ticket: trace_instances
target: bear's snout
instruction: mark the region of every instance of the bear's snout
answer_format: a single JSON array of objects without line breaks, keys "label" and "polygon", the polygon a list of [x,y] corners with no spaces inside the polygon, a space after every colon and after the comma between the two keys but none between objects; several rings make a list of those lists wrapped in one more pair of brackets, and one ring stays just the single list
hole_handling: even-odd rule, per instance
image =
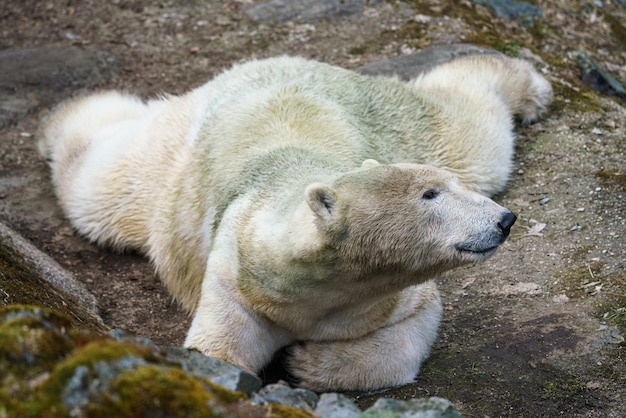
[{"label": "bear's snout", "polygon": [[502,233],[502,243],[508,237],[510,233],[510,229],[515,222],[517,218],[515,214],[510,211],[506,211],[503,215],[501,219],[497,224],[500,229]]}]

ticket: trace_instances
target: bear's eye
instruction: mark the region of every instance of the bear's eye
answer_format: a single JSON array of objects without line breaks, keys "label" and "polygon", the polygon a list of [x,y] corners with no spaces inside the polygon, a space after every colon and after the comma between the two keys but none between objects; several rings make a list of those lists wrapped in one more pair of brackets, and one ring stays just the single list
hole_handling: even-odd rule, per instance
[{"label": "bear's eye", "polygon": [[431,200],[435,198],[439,195],[439,190],[435,189],[428,189],[423,193],[422,198],[426,200]]}]

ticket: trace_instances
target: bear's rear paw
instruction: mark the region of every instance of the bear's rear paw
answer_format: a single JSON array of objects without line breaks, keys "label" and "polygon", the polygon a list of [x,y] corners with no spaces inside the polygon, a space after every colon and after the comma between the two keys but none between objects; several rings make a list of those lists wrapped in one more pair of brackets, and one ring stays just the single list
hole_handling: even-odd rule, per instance
[{"label": "bear's rear paw", "polygon": [[531,123],[537,120],[546,112],[548,105],[552,102],[553,96],[553,91],[551,85],[544,77],[534,70],[529,75],[528,85],[525,94],[515,114],[525,124]]}]

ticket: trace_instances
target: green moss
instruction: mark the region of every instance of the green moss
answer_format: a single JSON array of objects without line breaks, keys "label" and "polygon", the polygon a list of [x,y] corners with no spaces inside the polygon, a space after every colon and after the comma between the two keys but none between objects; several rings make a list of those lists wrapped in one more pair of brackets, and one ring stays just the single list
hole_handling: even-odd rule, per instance
[{"label": "green moss", "polygon": [[626,174],[616,169],[601,169],[595,173],[595,176],[601,180],[603,185],[608,188],[615,188],[621,191],[626,191]]},{"label": "green moss", "polygon": [[111,383],[109,387],[98,401],[87,404],[85,408],[86,414],[91,417],[150,417],[154,416],[181,417],[311,417],[310,414],[297,409],[281,405],[270,405],[264,406],[249,404],[244,394],[227,390],[205,379],[191,376],[178,369],[151,365],[146,365],[119,374]]},{"label": "green moss", "polygon": [[135,417],[166,416],[171,417],[220,416],[215,411],[222,410],[226,412],[229,403],[242,398],[223,391],[213,391],[207,383],[192,377],[177,369],[164,369],[153,365],[149,365],[122,373],[112,382],[111,386],[103,396],[100,402],[87,405],[86,410],[87,414],[95,418],[116,416]]},{"label": "green moss", "polygon": [[[552,83],[555,99],[550,109],[557,114],[567,112],[601,112],[604,110],[595,92],[578,80],[569,79],[570,86],[559,83]],[[573,72],[577,73],[580,71],[574,68]]]},{"label": "green moss", "polygon": [[70,415],[97,417],[219,417],[310,417],[311,415],[301,410],[281,405],[258,405],[250,403],[244,393],[227,390],[203,377],[190,375],[179,368],[178,363],[171,363],[152,345],[113,339],[109,336],[74,329],[69,318],[47,309],[19,305],[0,309],[0,417],[66,417]]},{"label": "green moss", "polygon": [[45,409],[32,397],[41,384],[46,380],[49,372],[57,362],[61,361],[76,347],[74,335],[83,335],[83,333],[73,330],[71,321],[65,316],[44,308],[20,305],[14,305],[0,309],[0,416],[18,417],[23,416],[40,416]]},{"label": "green moss", "polygon": [[65,360],[56,366],[47,385],[52,388],[58,388],[63,387],[66,382],[74,373],[77,368],[83,366],[90,368],[96,363],[110,361],[132,356],[140,358],[146,356],[149,360],[155,356],[146,348],[140,348],[129,344],[116,341],[106,337],[99,337],[90,341],[83,347]]},{"label": "green moss", "polygon": [[585,387],[580,383],[578,379],[572,378],[566,379],[558,379],[546,381],[544,382],[542,398],[549,399],[554,401],[563,400],[576,397],[585,390]]},{"label": "green moss", "polygon": [[626,29],[620,21],[608,12],[603,13],[604,18],[609,25],[612,35],[618,43],[622,45],[622,46],[626,46]]},{"label": "green moss", "polygon": [[302,410],[295,408],[283,405],[275,404],[271,404],[266,407],[266,415],[263,417],[284,418],[312,418],[312,415]]},{"label": "green moss", "polygon": [[595,304],[594,304],[596,316],[607,323],[618,327],[623,334],[626,335],[626,275],[622,272],[598,278],[602,283],[603,287]]},{"label": "green moss", "polygon": [[425,29],[423,25],[413,21],[409,21],[395,30],[383,30],[376,39],[371,39],[360,45],[351,48],[348,52],[353,55],[359,55],[379,52],[393,42],[399,42],[409,47],[416,49],[423,49],[426,45],[423,35]]},{"label": "green moss", "polygon": [[0,359],[0,375],[6,377],[11,375],[23,378],[28,378],[40,373],[73,349],[74,343],[67,333],[71,326],[69,319],[48,310],[18,305],[0,309]]},{"label": "green moss", "polygon": [[479,362],[472,362],[470,365],[469,371],[473,376],[478,377],[485,377],[488,375],[487,374],[484,369],[483,364]]},{"label": "green moss", "polygon": [[[553,291],[566,294],[570,299],[580,299],[586,297],[593,296],[593,307],[595,316],[604,321],[619,328],[622,333],[626,334],[626,275],[622,272],[616,271],[604,272],[604,265],[600,262],[599,261],[565,270],[558,270],[553,275],[554,282]],[[581,258],[588,247],[582,247],[575,250],[573,258]]]},{"label": "green moss", "polygon": [[520,45],[521,44],[517,41],[513,40],[514,41],[510,41],[504,42],[499,48],[495,48],[497,49],[504,54],[511,57],[516,57],[516,58],[520,57],[519,49]]},{"label": "green moss", "polygon": [[590,371],[590,374],[596,378],[606,379],[607,381],[611,382],[619,387],[623,387],[626,386],[626,374],[622,365],[626,363],[626,344],[622,343],[620,347],[610,353],[611,360],[600,362]]},{"label": "green moss", "polygon": [[[143,359],[141,358],[153,359],[154,355],[146,348],[140,348],[129,344],[118,342],[105,336],[91,336],[84,347],[79,340],[75,351],[51,369],[50,375],[37,394],[37,403],[42,409],[63,415],[66,408],[62,401],[64,392],[72,379],[77,380],[80,367],[84,372],[84,380],[87,381],[102,378],[96,370],[96,365],[116,360],[130,358]],[[74,385],[80,385],[82,381],[78,380]],[[89,391],[84,387],[85,392]]]},{"label": "green moss", "polygon": [[73,343],[63,331],[46,329],[39,321],[32,319],[21,319],[11,321],[0,326],[0,341],[4,342],[0,346],[0,369],[6,372],[7,366],[11,368],[12,373],[29,373],[37,372],[36,366],[57,360],[74,347]]},{"label": "green moss", "polygon": [[588,289],[584,285],[597,281],[596,277],[600,272],[602,270],[603,264],[599,262],[595,262],[587,265],[580,266],[569,269],[556,271],[553,275],[556,283],[553,286],[553,291],[565,293],[569,298],[578,299],[588,295]]}]

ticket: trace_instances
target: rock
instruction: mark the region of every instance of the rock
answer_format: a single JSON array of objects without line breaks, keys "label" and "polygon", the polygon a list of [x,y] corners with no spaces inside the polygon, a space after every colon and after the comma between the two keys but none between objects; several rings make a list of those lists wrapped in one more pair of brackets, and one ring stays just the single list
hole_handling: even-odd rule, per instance
[{"label": "rock", "polygon": [[84,48],[73,46],[63,46],[61,47],[50,47],[14,49],[0,51],[0,88],[15,89],[19,86],[34,86],[48,88],[60,89],[72,86],[85,86],[92,85],[105,80],[113,64],[117,63],[117,58],[103,51],[92,48]]},{"label": "rock", "polygon": [[314,412],[316,416],[323,418],[357,418],[361,416],[361,412],[357,405],[348,398],[343,395],[335,393],[329,393],[327,394],[322,394],[320,397]]},{"label": "rock", "polygon": [[626,90],[621,83],[609,74],[601,69],[584,51],[576,50],[570,54],[582,72],[581,78],[583,82],[599,93],[614,96],[619,98],[626,103]]},{"label": "rock", "polygon": [[[255,375],[249,373],[219,359],[205,356],[199,352],[194,350],[190,350],[179,347],[168,346],[162,349],[168,362],[178,364],[182,370],[195,376],[209,379],[212,382],[232,391],[237,391],[245,393],[250,396],[262,387],[262,381]],[[122,330],[117,329],[110,332],[108,334],[117,340],[147,347],[152,350],[158,351],[160,349],[150,339],[143,337],[134,335]]]},{"label": "rock", "polygon": [[[162,349],[168,362],[178,364],[185,372],[195,376],[205,378],[216,384],[233,391],[237,391],[245,393],[249,396],[262,388],[262,381],[255,375],[251,374],[217,358],[208,357],[199,352],[194,350],[190,350],[179,347],[168,346]],[[111,336],[117,340],[143,346],[156,351],[161,350],[150,339],[143,337],[134,335],[122,330],[116,329],[108,333]]]},{"label": "rock", "polygon": [[283,381],[275,384],[271,384],[263,388],[252,398],[252,402],[262,405],[267,404],[277,404],[286,405],[302,409],[308,412],[313,412],[318,400],[318,396],[313,392],[305,389],[295,388],[288,387]]},{"label": "rock", "polygon": [[346,15],[357,14],[361,13],[366,4],[373,4],[380,1],[353,0],[270,0],[263,2],[257,3],[244,7],[244,13],[253,21],[259,23],[263,22],[274,23],[279,23],[294,19],[297,19],[303,22],[310,22],[325,18],[334,18]]},{"label": "rock", "polygon": [[455,418],[460,416],[448,401],[439,398],[403,400],[380,399],[364,413],[350,400],[339,393],[324,394],[320,397],[312,391],[290,387],[282,382],[262,387],[258,378],[218,359],[209,358],[196,351],[172,347],[160,348],[149,339],[114,330],[107,334],[73,327],[70,318],[50,309],[21,305],[11,305],[0,310],[0,416],[103,417],[113,416],[120,418],[141,416],[178,417],[226,416],[231,417],[318,417],[327,418],[386,417]]},{"label": "rock", "polygon": [[143,416],[180,417],[224,416],[233,417],[313,417],[309,412],[278,404],[261,405],[250,403],[246,394],[229,390],[212,382],[202,374],[201,367],[189,365],[188,356],[169,350],[161,350],[148,340],[140,339],[134,341],[126,335],[118,335],[119,339],[98,333],[73,329],[68,317],[43,308],[14,305],[0,309],[0,413],[0,417],[39,416],[64,417],[115,417],[119,418]]},{"label": "rock", "polygon": [[18,234],[0,222],[0,279],[0,306],[5,306],[11,304],[30,304],[54,309],[69,316],[74,327],[87,328],[95,330],[107,330],[97,310],[95,297],[78,281],[51,258],[40,251]]},{"label": "rock", "polygon": [[0,50],[0,129],[9,125],[19,118],[23,117],[30,111],[40,106],[47,106],[68,96],[72,90],[81,87],[93,87],[111,77],[119,62],[116,57],[106,52],[92,48],[84,48],[73,46],[63,46],[59,47],[46,47]]},{"label": "rock", "polygon": [[507,19],[513,19],[521,17],[541,16],[543,14],[542,9],[534,5],[525,2],[521,2],[514,0],[473,0],[475,3],[487,6],[494,10],[495,13],[500,17]]},{"label": "rock", "polygon": [[217,358],[208,357],[197,351],[189,350],[177,347],[166,347],[167,360],[173,361],[179,364],[183,370],[195,376],[206,378],[212,382],[230,390],[242,392],[250,396],[262,387],[262,381],[255,375],[251,374]]},{"label": "rock", "polygon": [[452,45],[439,46],[430,48],[408,55],[400,56],[374,62],[358,68],[355,71],[362,74],[373,75],[383,75],[388,76],[395,75],[404,80],[410,80],[438,65],[452,60],[459,57],[476,54],[498,54],[500,53],[492,49],[482,48],[467,44],[450,44]]},{"label": "rock", "polygon": [[404,401],[382,398],[377,400],[375,404],[364,412],[362,416],[367,417],[409,418],[462,418],[462,416],[455,410],[450,402],[444,399],[435,397],[429,398],[421,398]]}]

